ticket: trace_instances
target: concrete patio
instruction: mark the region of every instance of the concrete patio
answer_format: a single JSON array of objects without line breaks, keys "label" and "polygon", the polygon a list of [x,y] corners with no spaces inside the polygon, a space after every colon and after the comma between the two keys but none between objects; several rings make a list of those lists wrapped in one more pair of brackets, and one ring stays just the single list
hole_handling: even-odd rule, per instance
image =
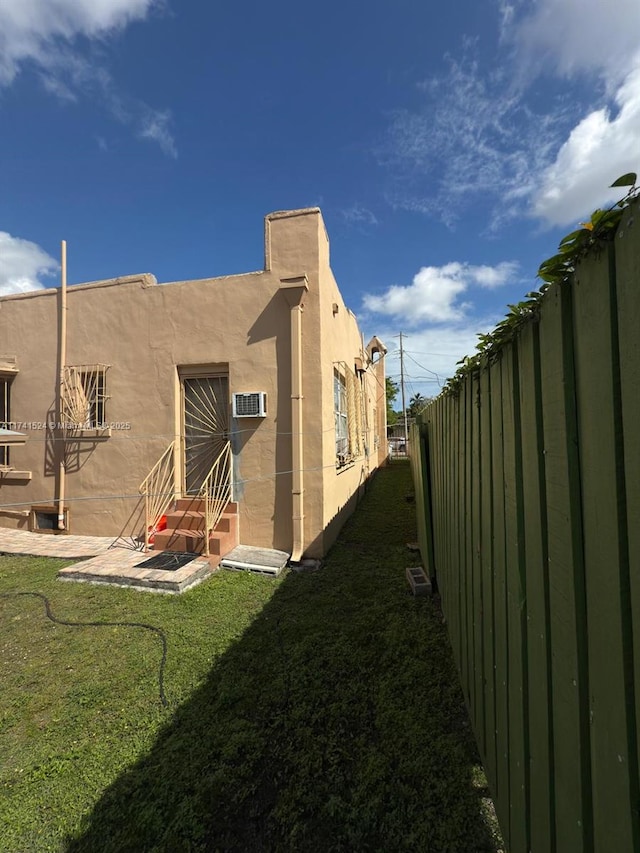
[{"label": "concrete patio", "polygon": [[75,559],[80,561],[60,570],[57,575],[60,580],[116,585],[148,591],[178,594],[196,585],[214,572],[206,558],[198,557],[176,571],[141,568],[137,565],[154,555],[140,551],[132,540],[107,537],[64,535],[45,535],[18,530],[0,529],[0,555],[23,555]]}]

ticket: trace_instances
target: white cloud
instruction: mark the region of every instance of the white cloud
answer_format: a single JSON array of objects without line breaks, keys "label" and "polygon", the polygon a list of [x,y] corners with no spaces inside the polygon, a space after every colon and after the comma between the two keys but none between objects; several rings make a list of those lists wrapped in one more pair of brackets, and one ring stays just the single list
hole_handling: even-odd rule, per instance
[{"label": "white cloud", "polygon": [[[411,330],[409,334],[403,335],[404,363],[407,402],[413,394],[420,393],[424,396],[429,397],[437,395],[448,378],[454,375],[458,367],[457,362],[466,356],[474,354],[479,331],[488,332],[496,324],[491,320],[474,320],[473,322],[456,325],[422,326]],[[388,348],[385,366],[387,374],[399,382],[400,378],[400,364],[397,329],[366,320],[366,328],[378,335]],[[399,395],[394,404],[396,410],[401,410],[401,400]]]},{"label": "white cloud", "polygon": [[477,47],[467,44],[465,55],[460,60],[448,59],[449,73],[420,84],[425,97],[418,111],[399,111],[391,125],[386,142],[379,154],[381,161],[390,166],[394,173],[394,187],[386,196],[393,207],[431,214],[453,227],[461,211],[479,198],[484,205],[494,205],[494,211],[487,216],[487,231],[503,217],[509,216],[514,205],[521,207],[535,185],[535,178],[549,163],[562,139],[562,130],[569,114],[576,114],[575,108],[560,102],[550,102],[551,111],[544,115],[527,105],[520,91],[512,86],[511,76],[502,69],[493,72],[482,67],[475,55]]},{"label": "white cloud", "polygon": [[625,193],[619,189],[609,189],[610,184],[619,176],[631,171],[640,171],[640,150],[638,143],[640,136],[640,60],[615,93],[616,112],[606,107],[591,112],[576,125],[560,148],[554,161],[541,175],[539,185],[533,197],[533,214],[551,223],[564,225],[578,220],[599,205],[613,202]]},{"label": "white cloud", "polygon": [[6,232],[0,231],[0,295],[24,292],[45,287],[40,278],[52,275],[58,268],[58,262],[46,253],[43,249],[33,242],[16,237]]},{"label": "white cloud", "polygon": [[410,286],[392,285],[382,295],[366,294],[362,300],[367,311],[389,316],[411,327],[427,323],[444,323],[459,322],[464,319],[468,304],[459,301],[459,297],[474,285],[486,288],[495,288],[513,280],[519,266],[514,262],[503,262],[494,267],[473,265],[466,263],[452,262],[440,267],[422,267],[414,277]]},{"label": "white cloud", "polygon": [[393,285],[382,295],[364,295],[364,305],[368,310],[393,317],[413,325],[426,321],[441,322],[460,320],[463,314],[463,308],[456,303],[457,298],[466,288],[466,283],[460,275],[460,264],[452,263],[440,268],[432,267],[424,267],[414,276],[412,284],[408,286]]},{"label": "white cloud", "polygon": [[510,37],[515,13],[515,6],[507,0],[498,0],[498,9],[500,17],[499,32],[500,40],[503,41]]},{"label": "white cloud", "polygon": [[[616,0],[612,4],[600,0],[537,0],[532,11],[515,24],[515,40],[523,55],[520,59],[526,67],[552,64],[559,73],[568,76],[584,72],[595,72],[604,76],[610,82],[618,82],[625,77],[638,49],[640,38],[640,3],[636,0]],[[513,23],[513,13],[509,19]]]},{"label": "white cloud", "polygon": [[583,100],[581,113],[565,132],[545,166],[535,171],[529,194],[530,212],[547,223],[554,225],[574,224],[598,206],[611,203],[622,196],[621,190],[609,190],[609,185],[623,173],[639,170],[638,141],[640,137],[640,3],[636,0],[618,0],[612,5],[596,0],[538,0],[533,9],[517,19],[510,15],[512,43],[518,47],[517,59],[522,79],[525,73],[535,77],[550,71],[562,77],[587,81],[591,95],[590,103]]},{"label": "white cloud", "polygon": [[476,283],[482,287],[490,289],[502,286],[508,283],[514,283],[518,273],[518,263],[513,261],[504,261],[493,267],[485,265],[477,266],[467,266],[472,282]]},{"label": "white cloud", "polygon": [[341,215],[347,223],[355,225],[369,225],[371,226],[379,224],[378,220],[374,213],[363,205],[356,202],[348,208],[341,211]]},{"label": "white cloud", "polygon": [[166,155],[175,158],[177,157],[177,150],[174,139],[170,131],[171,115],[170,111],[159,111],[146,108],[143,112],[139,119],[140,126],[138,131],[141,138],[150,139],[158,143],[160,147]]},{"label": "white cloud", "polygon": [[177,149],[171,130],[171,113],[167,110],[155,109],[144,102],[119,93],[108,70],[91,50],[96,43],[103,47],[105,38],[136,20],[143,20],[163,0],[16,0],[16,2],[0,2],[0,87],[10,85],[24,66],[34,67],[43,86],[52,95],[68,102],[90,99],[103,105],[112,118],[131,128],[137,137],[155,142],[167,156],[177,158]]},{"label": "white cloud", "polygon": [[156,0],[10,0],[0,4],[0,84],[10,84],[26,61],[31,61],[46,66],[49,55],[62,43],[69,43],[79,36],[93,38],[105,36],[114,30],[121,29],[134,20],[144,18]]},{"label": "white cloud", "polygon": [[[444,384],[457,370],[457,362],[466,356],[474,354],[478,339],[478,332],[487,332],[494,328],[498,318],[472,312],[471,301],[463,302],[463,295],[471,295],[474,288],[493,288],[515,282],[518,275],[518,263],[507,261],[493,266],[454,262],[438,267],[424,267],[415,275],[411,284],[406,286],[394,285],[381,294],[366,294],[363,299],[364,310],[359,319],[361,325],[380,337],[388,347],[386,373],[398,381],[400,374],[400,366],[397,329],[402,328],[409,331],[404,334],[404,368],[407,381],[407,397],[419,392],[427,397],[436,395]],[[395,408],[400,408],[402,403],[398,400]]]},{"label": "white cloud", "polygon": [[496,0],[498,50],[493,59],[481,58],[480,43],[466,39],[457,58],[447,57],[448,72],[419,84],[425,96],[418,109],[397,111],[379,159],[392,170],[392,185],[385,195],[393,207],[433,215],[453,228],[461,213],[477,203],[485,207],[488,233],[517,217],[534,216],[547,225],[573,225],[593,210],[620,197],[621,193],[607,188],[620,174],[640,170],[637,141],[640,137],[640,1],[619,0],[614,5],[592,0]]},{"label": "white cloud", "polygon": [[137,137],[155,142],[168,157],[177,158],[177,148],[171,129],[172,118],[171,111],[154,109],[144,102],[118,92],[109,71],[105,68],[69,51],[63,51],[48,55],[40,75],[45,87],[55,95],[67,101],[76,101],[80,95],[100,103],[116,122],[131,128]]}]

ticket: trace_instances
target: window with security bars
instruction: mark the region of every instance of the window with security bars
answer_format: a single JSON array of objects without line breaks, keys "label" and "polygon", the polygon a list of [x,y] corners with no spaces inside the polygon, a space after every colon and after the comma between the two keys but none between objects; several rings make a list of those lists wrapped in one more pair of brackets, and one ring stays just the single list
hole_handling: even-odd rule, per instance
[{"label": "window with security bars", "polygon": [[336,447],[336,458],[338,467],[364,454],[364,415],[363,411],[364,403],[361,383],[357,375],[342,361],[334,370],[334,408]]},{"label": "window with security bars", "polygon": [[351,457],[358,457],[362,455],[364,451],[364,419],[363,412],[364,402],[361,382],[356,373],[347,368],[346,375],[348,423],[349,441],[349,449]]},{"label": "window with security bars", "polygon": [[[10,398],[10,380],[0,378],[0,428],[11,429]],[[9,447],[5,446],[0,446],[0,466],[4,467],[8,467],[10,463],[9,454]]]},{"label": "window with security bars", "polygon": [[109,365],[85,365],[81,366],[69,366],[65,368],[63,395],[63,404],[64,420],[67,425],[73,427],[91,429],[101,428],[106,422],[106,402],[108,398],[106,391],[106,373]]},{"label": "window with security bars", "polygon": [[343,464],[348,460],[349,452],[348,417],[347,406],[347,399],[346,380],[344,375],[338,370],[334,368],[334,410],[335,428],[336,456],[338,464]]},{"label": "window with security bars", "polygon": [[105,405],[106,401],[105,388],[105,371],[91,371],[80,373],[80,379],[86,402],[86,415],[85,426],[88,428],[97,428],[106,423],[105,416]]}]

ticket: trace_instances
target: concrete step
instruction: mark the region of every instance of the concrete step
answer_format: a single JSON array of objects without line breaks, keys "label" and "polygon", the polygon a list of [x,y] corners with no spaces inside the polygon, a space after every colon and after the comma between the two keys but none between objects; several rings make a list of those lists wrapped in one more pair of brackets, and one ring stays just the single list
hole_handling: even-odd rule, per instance
[{"label": "concrete step", "polygon": [[197,511],[204,512],[205,508],[205,501],[195,496],[193,497],[186,497],[177,499],[174,512],[181,511]]},{"label": "concrete step", "polygon": [[216,531],[211,537],[209,541],[210,554],[219,558],[218,561],[237,546],[238,542],[238,534],[237,525],[234,525],[232,530],[221,532]]},{"label": "concrete step", "polygon": [[[167,515],[166,530],[183,529],[187,529],[197,531],[204,531],[205,527],[205,513],[191,510],[181,512],[175,512]],[[237,514],[226,512],[221,517],[215,529],[225,533],[231,529],[232,519],[237,518]]]},{"label": "concrete step", "polygon": [[183,511],[177,511],[167,514],[167,530],[179,529],[204,530],[205,524],[205,513],[194,510],[185,510]]},{"label": "concrete step", "polygon": [[[181,527],[177,527],[156,533],[154,540],[154,551],[173,550],[199,554],[203,553],[205,544],[205,535],[203,530]],[[222,557],[238,544],[238,515],[224,515],[209,538],[209,549],[212,556]]]},{"label": "concrete step", "polygon": [[[174,530],[179,527],[183,530],[204,530],[205,522],[205,514],[196,510],[189,509],[182,512],[172,512],[167,514],[167,530]],[[237,513],[229,512],[228,506],[220,518],[218,525],[223,524],[222,530],[229,530],[230,518],[237,518]]]},{"label": "concrete step", "polygon": [[[186,497],[177,499],[174,510],[170,514],[187,511],[200,512],[205,512],[205,503],[203,499],[194,496],[192,497]],[[226,513],[235,514],[238,510],[238,502],[229,502],[225,510]]]},{"label": "concrete step", "polygon": [[215,528],[210,538],[209,545],[211,554],[214,554],[221,558],[227,553],[238,545],[239,539],[239,521],[237,513],[233,514],[224,513]]},{"label": "concrete step", "polygon": [[213,531],[213,535],[217,533],[224,534],[237,531],[238,525],[238,515],[223,514],[219,520]]},{"label": "concrete step", "polygon": [[153,547],[155,552],[160,551],[169,550],[200,554],[204,548],[204,534],[201,530],[179,529],[168,529],[155,534]]}]

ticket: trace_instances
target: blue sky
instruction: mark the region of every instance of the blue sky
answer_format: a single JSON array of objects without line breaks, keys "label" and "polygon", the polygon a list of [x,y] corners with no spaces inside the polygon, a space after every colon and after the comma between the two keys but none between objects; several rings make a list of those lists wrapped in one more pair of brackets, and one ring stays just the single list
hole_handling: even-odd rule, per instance
[{"label": "blue sky", "polygon": [[398,332],[406,333],[408,394],[434,395],[460,358],[474,349],[476,333],[488,330],[502,317],[506,306],[535,287],[537,265],[554,252],[559,239],[595,208],[619,197],[606,188],[617,176],[640,167],[640,3],[636,0],[512,0],[461,0],[452,4],[326,1],[320,5],[192,0],[0,0],[0,293],[58,285],[59,240],[68,240],[70,283],[150,271],[161,281],[245,272],[262,267],[262,217],[270,211],[319,205],[330,235],[333,269],[347,304],[356,312],[366,335],[377,334],[390,346],[389,374],[398,375]]}]

